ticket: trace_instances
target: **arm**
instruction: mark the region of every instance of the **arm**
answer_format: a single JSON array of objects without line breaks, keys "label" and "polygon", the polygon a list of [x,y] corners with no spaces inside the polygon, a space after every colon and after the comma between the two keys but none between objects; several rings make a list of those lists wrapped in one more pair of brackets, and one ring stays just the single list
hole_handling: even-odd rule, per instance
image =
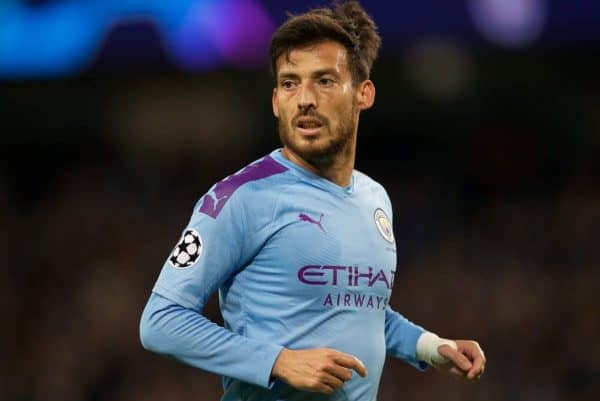
[{"label": "arm", "polygon": [[[470,380],[479,379],[484,372],[486,360],[483,352],[476,341],[466,340],[449,340],[439,337],[433,333],[426,331],[421,327],[414,324],[388,306],[385,312],[385,338],[387,353],[403,360],[420,370],[424,370],[431,365],[452,375]],[[384,189],[385,199],[391,211],[392,203]]]},{"label": "arm", "polygon": [[[281,349],[279,345],[266,343],[245,337],[215,324],[202,315],[202,311],[209,297],[242,269],[261,246],[258,235],[249,235],[246,220],[246,214],[243,202],[245,193],[241,190],[216,212],[205,204],[214,205],[214,198],[223,194],[210,193],[202,198],[195,207],[190,221],[177,245],[164,264],[140,321],[140,339],[145,348],[202,369],[265,387],[269,384],[272,366]],[[253,221],[251,227],[254,231],[259,223]]]},{"label": "arm", "polygon": [[[415,325],[398,313],[394,311],[388,305],[386,309],[385,322],[385,336],[387,353],[391,355],[404,360],[420,370],[424,370],[430,365],[456,376],[470,380],[479,379],[484,371],[486,360],[484,353],[476,341],[468,340],[449,340],[441,338],[433,333],[425,331],[422,327]],[[392,207],[390,198],[384,190],[385,199],[391,211]]]},{"label": "arm", "polygon": [[455,376],[471,380],[478,379],[483,373],[486,361],[482,350],[477,342],[468,340],[449,340],[441,338],[434,334],[425,330],[421,327],[414,324],[388,306],[386,313],[385,333],[387,352],[391,355],[404,360],[413,366],[421,370],[425,370],[429,364]]},{"label": "arm", "polygon": [[407,362],[411,365],[420,370],[425,370],[428,366],[423,360],[419,360],[417,353],[417,343],[422,334],[426,332],[423,328],[413,323],[397,312],[393,310],[388,306],[385,312],[385,332],[386,348],[387,354],[403,360]]},{"label": "arm", "polygon": [[212,322],[202,315],[194,310],[186,308],[156,293],[152,293],[142,315],[140,326],[140,336],[143,347],[154,352],[170,356],[192,366],[218,374],[227,376],[265,387],[268,387],[272,367],[282,347],[278,345],[265,343],[250,339],[236,334]]}]

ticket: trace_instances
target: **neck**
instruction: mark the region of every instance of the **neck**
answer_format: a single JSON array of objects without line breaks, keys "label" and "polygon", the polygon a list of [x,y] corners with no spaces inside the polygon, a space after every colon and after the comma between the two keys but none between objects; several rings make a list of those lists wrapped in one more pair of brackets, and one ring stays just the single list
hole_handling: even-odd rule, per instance
[{"label": "neck", "polygon": [[320,166],[313,164],[299,156],[287,147],[284,146],[282,153],[287,159],[303,168],[344,188],[350,184],[355,161],[356,145],[356,140],[349,142],[347,146],[338,154],[334,156],[330,163]]}]

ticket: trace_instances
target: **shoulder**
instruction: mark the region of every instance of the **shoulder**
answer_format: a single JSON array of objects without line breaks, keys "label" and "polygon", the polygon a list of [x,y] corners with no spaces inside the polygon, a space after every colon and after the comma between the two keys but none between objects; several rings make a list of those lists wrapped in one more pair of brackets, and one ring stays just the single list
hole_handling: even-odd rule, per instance
[{"label": "shoulder", "polygon": [[279,188],[285,185],[289,178],[288,169],[268,155],[249,164],[235,173],[214,184],[209,191],[200,198],[196,207],[197,211],[215,219],[226,209],[240,209],[257,202],[268,203],[276,198],[276,194],[280,192]]},{"label": "shoulder", "polygon": [[387,192],[383,185],[366,174],[358,170],[354,170],[355,182],[355,188],[358,190],[367,191],[371,191],[377,193],[384,194],[387,198]]},{"label": "shoulder", "polygon": [[364,194],[375,203],[386,206],[386,209],[391,215],[392,211],[392,203],[388,193],[384,186],[380,183],[364,173],[354,170],[355,176],[355,186],[356,190]]}]

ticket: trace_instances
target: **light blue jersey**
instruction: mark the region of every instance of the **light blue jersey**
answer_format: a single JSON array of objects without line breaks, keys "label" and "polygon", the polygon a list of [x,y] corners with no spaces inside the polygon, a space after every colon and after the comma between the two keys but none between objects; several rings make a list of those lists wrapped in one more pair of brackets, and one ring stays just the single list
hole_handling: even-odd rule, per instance
[{"label": "light blue jersey", "polygon": [[[421,370],[427,366],[416,358],[416,343],[423,330],[392,310],[388,305],[396,273],[396,251],[392,228],[392,206],[383,186],[358,171],[353,172],[350,186],[343,188],[292,163],[277,150],[217,184],[199,200],[179,242],[163,267],[142,317],[141,335],[144,346],[154,351],[172,356],[196,367],[222,375],[224,386],[224,401],[277,401],[322,400],[375,401],[386,354],[400,358]],[[269,376],[281,347],[296,349],[329,347],[358,357],[366,366],[368,377],[362,378],[356,374],[339,390],[330,395],[299,391]],[[205,302],[217,289],[225,327],[218,326],[201,315]]]}]

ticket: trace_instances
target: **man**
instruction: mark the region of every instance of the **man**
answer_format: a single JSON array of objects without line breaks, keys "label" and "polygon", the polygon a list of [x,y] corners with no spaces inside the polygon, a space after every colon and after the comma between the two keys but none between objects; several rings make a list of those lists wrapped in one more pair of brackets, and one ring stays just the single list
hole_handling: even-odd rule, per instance
[{"label": "man", "polygon": [[[474,381],[483,373],[485,358],[476,341],[444,340],[405,319],[388,305],[395,274],[396,251],[391,222],[392,208],[384,187],[354,169],[359,112],[372,107],[376,90],[368,75],[381,43],[374,23],[357,2],[349,2],[291,17],[273,35],[270,52],[276,84],[271,98],[283,146],[220,182],[198,201],[186,230],[163,267],[141,319],[141,341],[146,348],[223,376],[224,400],[326,400],[375,401],[386,354],[398,357],[421,370],[431,365]],[[218,289],[225,328],[212,323],[201,314],[208,297]]]}]

